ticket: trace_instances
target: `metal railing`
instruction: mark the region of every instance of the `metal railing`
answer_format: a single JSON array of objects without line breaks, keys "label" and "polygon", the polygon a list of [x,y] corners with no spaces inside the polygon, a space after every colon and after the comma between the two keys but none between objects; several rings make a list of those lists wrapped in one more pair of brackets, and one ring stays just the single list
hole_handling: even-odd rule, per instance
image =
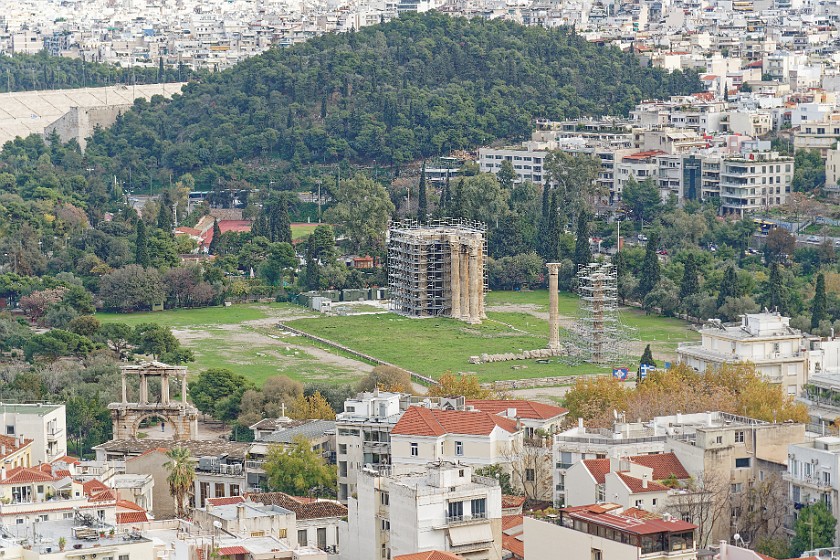
[{"label": "metal railing", "polygon": [[478,512],[473,514],[469,514],[452,516],[447,516],[446,521],[448,525],[454,525],[471,523],[472,522],[485,521],[487,518],[486,512]]}]

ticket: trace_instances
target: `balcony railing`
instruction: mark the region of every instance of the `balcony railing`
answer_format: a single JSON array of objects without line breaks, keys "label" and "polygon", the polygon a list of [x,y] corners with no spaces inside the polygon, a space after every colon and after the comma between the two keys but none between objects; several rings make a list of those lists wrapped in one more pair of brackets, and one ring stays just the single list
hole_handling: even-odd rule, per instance
[{"label": "balcony railing", "polygon": [[447,516],[447,525],[460,525],[478,522],[482,522],[487,520],[486,512],[483,512],[470,515]]}]

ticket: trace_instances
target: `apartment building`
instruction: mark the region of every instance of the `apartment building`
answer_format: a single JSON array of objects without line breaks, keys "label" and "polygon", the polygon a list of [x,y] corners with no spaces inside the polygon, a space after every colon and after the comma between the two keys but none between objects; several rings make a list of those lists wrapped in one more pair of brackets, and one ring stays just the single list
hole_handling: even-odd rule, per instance
[{"label": "apartment building", "polygon": [[10,436],[17,436],[22,435],[26,438],[32,440],[31,449],[32,459],[35,463],[42,462],[51,462],[67,454],[66,437],[66,412],[64,404],[37,403],[27,404],[18,404],[0,403],[0,433]]},{"label": "apartment building", "polygon": [[638,152],[622,157],[620,161],[615,167],[615,187],[616,197],[620,200],[623,189],[631,178],[638,182],[643,182],[649,178],[656,183],[659,172],[659,166],[658,157],[667,153],[658,149]]},{"label": "apartment building", "polygon": [[[738,501],[742,492],[746,491],[754,481],[762,481],[773,476],[780,476],[787,471],[789,445],[805,442],[805,425],[794,423],[772,423],[725,413],[705,413],[701,414],[681,415],[671,423],[674,434],[666,440],[666,451],[674,454],[685,468],[695,479],[704,478],[730,484],[731,491],[714,498],[727,501],[718,503],[729,515],[721,515],[716,524],[705,532],[713,542],[729,539],[740,527]],[[675,433],[685,419],[692,425],[682,434]]]},{"label": "apartment building", "polygon": [[[297,498],[281,492],[249,493],[247,498],[253,502],[278,506],[291,511],[295,513],[295,532],[289,536],[298,547],[317,546],[318,549],[334,553],[339,552],[339,528],[341,521],[346,518],[348,511],[346,507],[336,502],[329,500],[312,500],[308,498]],[[232,501],[236,498],[226,498],[221,500]]]},{"label": "apartment building", "polygon": [[650,511],[658,511],[666,506],[670,488],[662,483],[670,479],[673,483],[689,481],[690,475],[673,453],[654,454],[616,458],[590,459],[574,464],[566,473],[565,480],[567,487],[565,507],[571,507],[606,501],[617,504],[625,508],[633,507]]},{"label": "apartment building", "polygon": [[777,313],[764,312],[753,314],[745,314],[740,323],[734,324],[711,323],[701,329],[701,341],[697,343],[682,343],[676,352],[680,361],[702,372],[726,363],[751,362],[764,379],[771,383],[778,384],[787,395],[799,395],[809,378],[809,342],[802,332],[790,327],[790,319]]},{"label": "apartment building", "polygon": [[[783,478],[789,483],[791,503],[794,507],[794,511],[800,507],[818,502],[824,503],[836,518],[840,513],[840,438],[833,436],[823,436],[810,441],[793,444],[788,447],[788,468]],[[835,540],[840,539],[840,528],[837,528]]]},{"label": "apartment building", "polygon": [[241,496],[229,498],[207,499],[205,506],[193,509],[191,514],[201,527],[216,527],[228,534],[244,536],[269,536],[288,541],[292,536],[296,536],[296,517],[294,512],[276,505],[254,502]]},{"label": "apartment building", "polygon": [[752,152],[741,157],[725,158],[722,162],[720,178],[720,190],[721,212],[742,216],[747,213],[765,210],[785,204],[792,188],[794,161],[792,157],[782,156],[775,152]]},{"label": "apartment building", "polygon": [[542,519],[527,516],[523,519],[525,551],[526,558],[552,558],[558,554],[558,543],[562,543],[563,556],[569,558],[599,560],[637,560],[641,558],[653,560],[695,560],[697,556],[695,537],[696,525],[664,515],[660,517],[652,513],[634,508],[624,509],[617,504],[603,503],[561,509],[559,515]]},{"label": "apartment building", "polygon": [[824,120],[817,122],[810,122],[799,125],[799,127],[793,131],[793,146],[794,150],[818,150],[824,158],[827,156],[829,151],[834,148],[838,137],[840,137],[840,113],[833,113],[826,116]]},{"label": "apartment building", "polygon": [[497,480],[474,475],[471,465],[440,461],[425,465],[384,467],[378,470],[366,469],[358,478],[357,495],[349,498],[347,522],[341,526],[341,554],[343,560],[386,560],[399,555],[435,550],[454,553],[468,560],[501,560],[502,539],[501,522],[501,491]]},{"label": "apartment building", "polygon": [[390,432],[401,417],[404,407],[401,403],[403,397],[398,393],[381,392],[377,390],[372,393],[361,393],[356,398],[345,400],[344,411],[336,415],[336,462],[338,470],[338,500],[346,504],[349,496],[355,492],[358,475],[363,467],[368,466],[375,468],[391,464],[391,449]]},{"label": "apartment building", "polygon": [[530,181],[541,186],[545,181],[543,164],[550,148],[549,143],[530,141],[523,143],[521,147],[488,148],[480,148],[478,161],[480,172],[497,174],[503,161],[508,160],[512,165],[517,177],[514,182]]},{"label": "apartment building", "polygon": [[476,410],[439,410],[416,406],[408,408],[391,431],[391,456],[393,464],[421,465],[436,461],[460,462],[477,466],[500,464],[510,465],[516,461],[523,444],[523,432],[517,421],[506,417]]}]

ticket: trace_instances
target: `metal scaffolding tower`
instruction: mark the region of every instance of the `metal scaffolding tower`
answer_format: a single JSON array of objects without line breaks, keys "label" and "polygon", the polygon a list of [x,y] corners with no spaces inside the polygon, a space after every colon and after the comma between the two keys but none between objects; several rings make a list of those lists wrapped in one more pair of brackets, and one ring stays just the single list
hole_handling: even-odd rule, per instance
[{"label": "metal scaffolding tower", "polygon": [[486,291],[485,255],[486,251],[486,226],[481,222],[459,219],[442,219],[425,223],[409,220],[394,223],[389,230],[388,253],[388,279],[392,310],[403,315],[419,317],[428,316],[447,316],[477,324],[484,318],[484,295]]},{"label": "metal scaffolding tower", "polygon": [[579,267],[577,275],[580,299],[580,316],[571,328],[567,330],[563,345],[568,360],[574,363],[584,362],[607,365],[617,365],[620,360],[626,359],[629,354],[632,331],[621,323],[618,310],[617,277],[614,266],[609,263],[591,263]]}]

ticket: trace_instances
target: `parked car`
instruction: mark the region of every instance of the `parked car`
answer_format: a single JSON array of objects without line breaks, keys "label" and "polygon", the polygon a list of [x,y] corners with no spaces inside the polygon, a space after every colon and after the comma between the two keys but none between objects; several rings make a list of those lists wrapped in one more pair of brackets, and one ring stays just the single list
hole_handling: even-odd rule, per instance
[{"label": "parked car", "polygon": [[808,236],[806,241],[809,243],[818,243],[820,242],[819,237],[818,237],[814,235],[810,235],[812,236]]},{"label": "parked car", "polygon": [[646,242],[648,241],[648,237],[643,234],[639,234],[637,237],[638,241],[642,242]]}]

